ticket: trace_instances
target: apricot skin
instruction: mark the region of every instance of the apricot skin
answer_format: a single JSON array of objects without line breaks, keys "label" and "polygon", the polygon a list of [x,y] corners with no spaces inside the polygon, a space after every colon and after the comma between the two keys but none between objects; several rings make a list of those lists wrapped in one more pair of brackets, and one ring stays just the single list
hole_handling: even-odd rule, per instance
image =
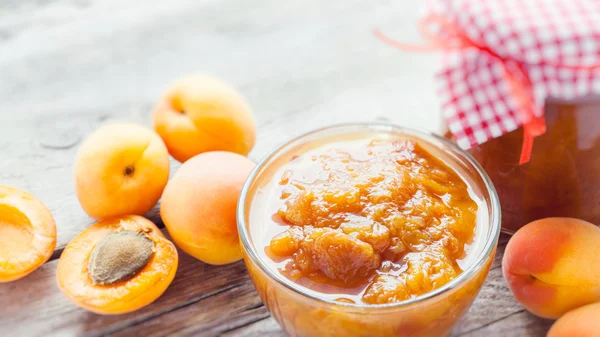
[{"label": "apricot skin", "polygon": [[255,144],[256,132],[256,123],[250,107],[246,100],[233,88],[219,79],[204,75],[193,75],[182,78],[171,84],[159,101],[154,109],[153,120],[155,130],[163,139],[170,153],[176,160],[183,162],[198,154],[211,151],[227,151],[237,153],[245,156],[249,153]]},{"label": "apricot skin", "polygon": [[[93,312],[106,315],[121,314],[137,310],[151,303],[160,297],[174,279],[178,264],[178,254],[174,244],[167,240],[159,229],[150,221],[140,216],[132,215],[119,217],[101,221],[91,226],[73,239],[64,250],[59,261],[57,272],[57,281],[60,288],[67,298],[80,307]],[[122,230],[133,230],[145,233],[154,243],[154,254],[146,266],[129,280],[109,285],[94,285],[88,271],[88,261],[96,245],[108,235]]]},{"label": "apricot skin", "polygon": [[167,149],[158,135],[145,127],[133,124],[113,124],[102,127],[91,134],[84,142],[78,152],[74,169],[76,193],[82,208],[91,216],[100,220],[122,215],[133,214],[141,215],[149,211],[158,201],[167,182],[169,174],[169,161]]},{"label": "apricot skin", "polygon": [[568,218],[548,218],[529,223],[516,232],[507,245],[503,260],[503,272],[508,285],[516,299],[529,311],[539,316],[547,318],[556,318],[573,309],[600,300],[600,268],[591,267],[600,265],[600,228],[590,223],[580,220]]},{"label": "apricot skin", "polygon": [[32,272],[48,260],[53,253],[56,243],[56,225],[50,212],[40,200],[28,193],[15,188],[0,185],[0,283],[14,281],[24,277]]},{"label": "apricot skin", "polygon": [[562,316],[551,328],[546,337],[600,337],[600,303],[594,303],[571,311]]},{"label": "apricot skin", "polygon": [[184,163],[169,182],[162,197],[160,213],[164,223],[176,245],[187,253],[204,262],[215,265],[227,264],[240,260],[242,256],[236,222],[236,210],[237,200],[244,182],[254,166],[253,162],[240,155],[229,152],[209,152],[198,155]]}]

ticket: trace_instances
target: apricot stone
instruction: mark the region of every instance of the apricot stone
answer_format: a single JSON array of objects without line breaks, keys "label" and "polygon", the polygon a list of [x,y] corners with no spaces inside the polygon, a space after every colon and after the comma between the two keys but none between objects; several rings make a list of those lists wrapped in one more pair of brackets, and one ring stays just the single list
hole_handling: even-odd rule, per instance
[{"label": "apricot stone", "polygon": [[80,203],[85,211],[91,216],[98,219],[104,219],[122,215],[136,214],[141,215],[149,211],[158,201],[167,182],[169,174],[169,161],[167,149],[159,136],[147,128],[133,124],[114,124],[102,127],[91,134],[84,142],[78,152],[74,168],[76,193]]},{"label": "apricot stone", "polygon": [[600,303],[595,303],[593,304],[587,305],[571,311],[562,316],[551,328],[546,337],[600,337]]},{"label": "apricot stone", "polygon": [[93,283],[103,285],[109,285],[129,279],[147,265],[153,254],[154,246],[153,241],[149,239],[142,233],[130,230],[124,230],[107,236],[96,245],[89,259],[88,270]]},{"label": "apricot stone", "polygon": [[600,300],[600,268],[592,267],[600,265],[600,228],[590,223],[581,220],[569,218],[548,218],[532,222],[518,230],[508,243],[503,259],[503,273],[509,287],[517,300],[529,311],[539,316],[547,318],[556,318],[573,309]]},{"label": "apricot stone", "polygon": [[185,162],[179,169],[167,185],[162,198],[160,211],[162,219],[176,245],[189,254],[206,263],[217,265],[231,263],[241,259],[242,255],[236,223],[236,207],[239,194],[246,179],[254,167],[254,163],[245,157],[231,152],[207,152],[199,155]]},{"label": "apricot stone", "polygon": [[203,75],[193,75],[182,78],[170,85],[157,104],[154,110],[153,117],[155,130],[163,139],[171,155],[181,163],[196,155],[204,152],[215,151],[227,151],[245,155],[249,153],[255,144],[256,132],[256,123],[250,107],[246,100],[233,88],[224,82],[214,77]]}]

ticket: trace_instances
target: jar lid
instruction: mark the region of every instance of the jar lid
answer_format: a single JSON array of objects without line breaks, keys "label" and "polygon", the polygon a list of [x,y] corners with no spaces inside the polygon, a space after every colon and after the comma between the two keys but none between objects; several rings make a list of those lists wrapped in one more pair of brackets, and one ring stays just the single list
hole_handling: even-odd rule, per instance
[{"label": "jar lid", "polygon": [[[454,1],[434,0],[428,2],[428,12],[421,22],[421,33],[428,42],[428,47],[444,51],[443,60],[437,77],[442,104],[442,111],[449,127],[460,147],[467,149],[517,129],[520,125],[524,127],[524,141],[521,157],[521,164],[529,160],[534,137],[543,134],[546,128],[543,116],[544,102],[550,97],[571,100],[590,95],[600,95],[600,43],[597,38],[600,34],[600,2],[593,0],[470,0]],[[414,50],[423,48],[399,43],[379,34],[385,41],[403,49]]]}]

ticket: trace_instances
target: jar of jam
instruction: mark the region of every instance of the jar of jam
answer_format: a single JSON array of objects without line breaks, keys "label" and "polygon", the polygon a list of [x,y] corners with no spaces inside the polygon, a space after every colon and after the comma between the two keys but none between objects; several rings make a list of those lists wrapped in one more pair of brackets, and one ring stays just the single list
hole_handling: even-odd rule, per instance
[{"label": "jar of jam", "polygon": [[519,161],[523,139],[523,129],[521,128],[479,145],[469,151],[485,170],[495,185],[502,207],[503,231],[512,233],[533,220],[549,217],[573,217],[600,224],[600,104],[596,101],[589,100],[579,102],[551,101],[546,104],[545,115],[547,129],[544,134],[535,138],[530,161],[519,166]]}]

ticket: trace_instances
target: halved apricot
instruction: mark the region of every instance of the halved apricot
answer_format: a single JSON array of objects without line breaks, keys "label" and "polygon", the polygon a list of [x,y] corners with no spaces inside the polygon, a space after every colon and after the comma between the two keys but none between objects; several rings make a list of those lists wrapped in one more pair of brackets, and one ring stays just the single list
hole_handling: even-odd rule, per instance
[{"label": "halved apricot", "polygon": [[0,186],[0,282],[9,282],[24,277],[36,269],[50,258],[56,245],[56,225],[50,212],[41,201],[29,193],[7,186]]},{"label": "halved apricot", "polygon": [[173,243],[166,239],[160,230],[150,221],[141,216],[129,215],[98,222],[81,233],[68,244],[59,260],[57,276],[59,287],[72,302],[85,309],[101,314],[120,314],[134,311],[151,303],[163,294],[174,278],[178,263],[178,253]]}]

